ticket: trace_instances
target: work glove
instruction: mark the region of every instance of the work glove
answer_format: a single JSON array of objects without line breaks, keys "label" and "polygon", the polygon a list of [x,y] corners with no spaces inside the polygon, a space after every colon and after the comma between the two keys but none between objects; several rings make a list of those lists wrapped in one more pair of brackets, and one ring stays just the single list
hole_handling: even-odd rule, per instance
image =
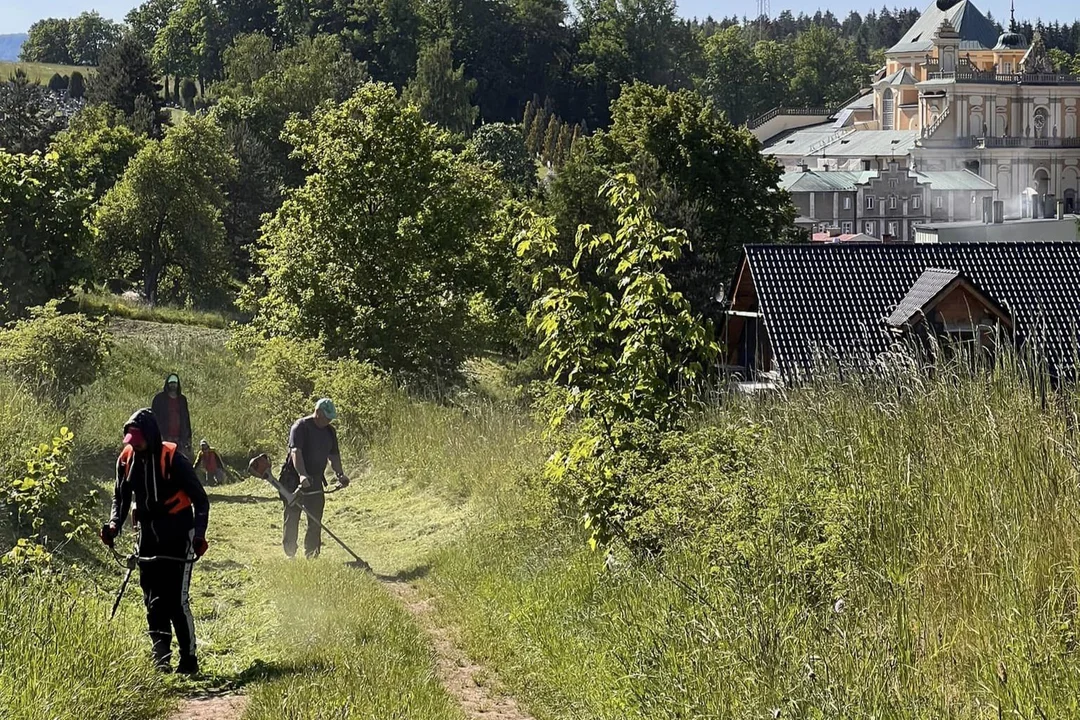
[{"label": "work glove", "polygon": [[350,480],[346,475],[342,474],[337,476],[337,482],[339,486],[343,488],[349,486]]},{"label": "work glove", "polygon": [[311,487],[311,482],[310,478],[305,476],[300,476],[300,482],[299,487],[302,489],[306,489]]},{"label": "work glove", "polygon": [[103,525],[99,534],[101,541],[107,546],[111,548],[114,546],[114,541],[119,532],[115,524],[110,522]]},{"label": "work glove", "polygon": [[193,548],[196,558],[200,558],[208,551],[208,543],[205,538],[198,537],[193,540]]}]

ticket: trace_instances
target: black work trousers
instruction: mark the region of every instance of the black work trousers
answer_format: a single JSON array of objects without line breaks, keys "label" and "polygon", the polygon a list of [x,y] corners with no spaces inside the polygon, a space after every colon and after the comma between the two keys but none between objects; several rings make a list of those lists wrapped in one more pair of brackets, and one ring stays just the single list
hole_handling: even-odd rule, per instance
[{"label": "black work trousers", "polygon": [[[321,523],[325,504],[325,494],[321,491],[299,494],[295,503],[291,505],[284,503],[283,522],[283,548],[286,555],[291,558],[295,556],[298,548],[298,534],[300,518],[304,508]],[[318,557],[321,547],[321,527],[309,517],[307,523],[304,541],[305,556],[309,558]]]},{"label": "black work trousers", "polygon": [[[193,564],[167,560],[139,563],[140,583],[142,589],[150,638],[152,642],[154,661],[160,666],[168,665],[171,660],[171,644],[174,630],[179,650],[181,661],[196,656],[196,641],[193,616],[190,609],[189,589]],[[143,555],[158,554],[179,557],[187,557],[191,542],[190,537],[170,548],[163,548],[156,552],[152,551]]]}]

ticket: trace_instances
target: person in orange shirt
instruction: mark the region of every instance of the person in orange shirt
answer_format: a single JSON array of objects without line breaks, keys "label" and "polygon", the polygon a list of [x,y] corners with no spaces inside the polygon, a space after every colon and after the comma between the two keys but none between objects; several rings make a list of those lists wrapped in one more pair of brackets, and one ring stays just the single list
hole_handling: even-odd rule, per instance
[{"label": "person in orange shirt", "polygon": [[203,439],[200,444],[200,449],[193,466],[197,470],[201,468],[204,472],[205,476],[205,482],[210,483],[212,479],[215,483],[219,485],[224,483],[227,477],[224,465],[217,451],[212,448],[206,439]]}]

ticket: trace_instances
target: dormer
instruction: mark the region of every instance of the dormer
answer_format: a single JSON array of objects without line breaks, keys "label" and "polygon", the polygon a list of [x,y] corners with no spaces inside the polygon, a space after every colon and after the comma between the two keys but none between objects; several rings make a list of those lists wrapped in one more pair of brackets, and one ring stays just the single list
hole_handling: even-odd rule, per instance
[{"label": "dormer", "polygon": [[931,337],[954,346],[967,346],[992,352],[997,335],[1012,336],[1013,320],[1007,311],[984,291],[955,269],[927,268],[916,281],[885,322],[895,335],[927,340]]}]

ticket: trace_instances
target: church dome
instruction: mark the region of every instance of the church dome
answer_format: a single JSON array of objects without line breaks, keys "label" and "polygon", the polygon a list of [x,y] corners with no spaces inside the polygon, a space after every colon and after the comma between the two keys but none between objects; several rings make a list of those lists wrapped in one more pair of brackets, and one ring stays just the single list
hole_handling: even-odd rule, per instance
[{"label": "church dome", "polygon": [[996,45],[995,50],[1023,49],[1027,47],[1027,43],[1023,36],[1014,32],[1006,32],[1001,34]]}]

